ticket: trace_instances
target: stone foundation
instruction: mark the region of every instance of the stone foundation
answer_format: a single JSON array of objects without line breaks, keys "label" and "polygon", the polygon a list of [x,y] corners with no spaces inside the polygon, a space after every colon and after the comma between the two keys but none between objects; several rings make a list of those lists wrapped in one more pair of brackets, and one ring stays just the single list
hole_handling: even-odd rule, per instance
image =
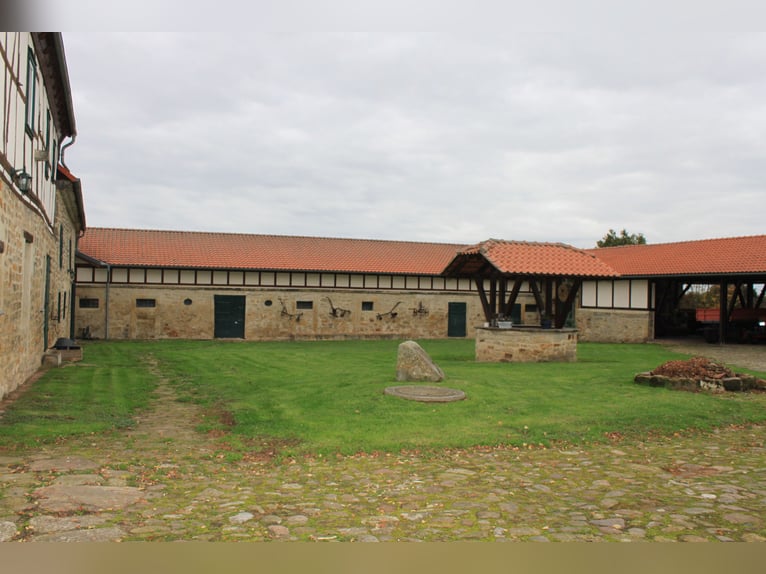
[{"label": "stone foundation", "polygon": [[584,342],[643,343],[653,339],[654,326],[653,321],[653,312],[648,310],[630,310],[608,309],[578,308],[576,314],[576,321],[580,340]]},{"label": "stone foundation", "polygon": [[476,331],[476,360],[480,362],[572,362],[576,361],[577,335],[577,329],[546,329],[534,327],[517,327],[506,329],[479,327]]},{"label": "stone foundation", "polygon": [[[214,339],[215,309],[214,295],[219,294],[246,296],[244,339],[253,340],[427,339],[448,337],[449,302],[466,302],[466,321],[468,325],[477,323],[484,317],[479,299],[474,293],[391,290],[364,290],[320,288],[227,288],[216,286],[168,286],[110,284],[109,295],[108,338],[106,334],[106,285],[83,284],[77,285],[77,297],[98,299],[98,308],[77,308],[75,335],[81,340],[86,329],[92,338],[125,339]],[[156,307],[136,308],[137,298],[155,299]],[[337,308],[351,310],[348,314],[337,316],[332,315],[328,297]],[[313,304],[311,309],[297,309],[297,301],[309,301]],[[414,313],[421,303],[429,311],[425,314]],[[363,310],[363,302],[369,302],[374,310]],[[473,337],[473,331],[468,327],[466,337]],[[386,313],[395,307],[397,312],[394,316]],[[282,300],[288,314],[282,313]]]}]

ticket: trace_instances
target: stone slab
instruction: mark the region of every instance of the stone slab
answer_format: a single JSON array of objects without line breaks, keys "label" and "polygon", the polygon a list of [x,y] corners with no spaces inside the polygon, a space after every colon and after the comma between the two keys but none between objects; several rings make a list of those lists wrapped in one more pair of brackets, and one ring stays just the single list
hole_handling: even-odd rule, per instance
[{"label": "stone slab", "polygon": [[64,486],[55,485],[41,488],[34,491],[34,496],[39,499],[39,507],[44,511],[54,513],[58,512],[89,511],[94,512],[122,508],[136,503],[142,499],[144,495],[143,491],[135,487],[89,486],[85,485],[79,486]]},{"label": "stone slab", "polygon": [[17,525],[12,522],[4,521],[0,523],[0,542],[6,542],[12,540],[18,533]]},{"label": "stone slab", "polygon": [[123,530],[117,527],[107,527],[105,528],[98,528],[82,530],[74,530],[40,535],[32,537],[32,540],[36,542],[112,542],[119,541],[127,535]]},{"label": "stone slab", "polygon": [[99,468],[98,463],[86,458],[76,456],[68,457],[62,457],[36,460],[30,463],[30,470],[37,472],[47,472],[54,471],[63,472],[70,471],[91,470]]}]

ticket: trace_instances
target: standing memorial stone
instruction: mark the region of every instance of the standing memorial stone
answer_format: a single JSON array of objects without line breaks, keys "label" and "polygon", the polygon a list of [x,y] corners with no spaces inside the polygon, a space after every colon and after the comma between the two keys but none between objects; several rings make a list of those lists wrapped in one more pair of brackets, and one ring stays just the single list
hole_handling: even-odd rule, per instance
[{"label": "standing memorial stone", "polygon": [[396,381],[416,381],[439,382],[444,380],[445,375],[439,366],[435,364],[428,354],[424,351],[420,345],[413,341],[407,341],[400,344],[398,348],[397,370]]}]

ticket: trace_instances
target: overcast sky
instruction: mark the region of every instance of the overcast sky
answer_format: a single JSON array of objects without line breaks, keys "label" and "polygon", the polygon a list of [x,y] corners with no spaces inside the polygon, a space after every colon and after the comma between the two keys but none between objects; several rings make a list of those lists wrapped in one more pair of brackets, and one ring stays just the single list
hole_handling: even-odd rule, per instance
[{"label": "overcast sky", "polygon": [[716,12],[701,15],[703,25],[643,29],[631,25],[629,13],[615,28],[598,21],[587,11],[560,15],[553,29],[476,30],[405,29],[400,32],[327,32],[302,25],[292,30],[246,29],[239,23],[227,32],[120,33],[83,31],[63,33],[78,131],[77,142],[65,152],[66,165],[83,181],[88,226],[125,227],[472,243],[489,238],[563,242],[589,248],[611,228],[643,233],[651,243],[766,233],[766,33],[716,30]]}]

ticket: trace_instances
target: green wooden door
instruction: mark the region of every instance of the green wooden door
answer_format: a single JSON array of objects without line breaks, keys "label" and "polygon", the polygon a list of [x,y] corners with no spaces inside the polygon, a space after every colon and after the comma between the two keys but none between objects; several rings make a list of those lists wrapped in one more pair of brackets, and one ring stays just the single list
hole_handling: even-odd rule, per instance
[{"label": "green wooden door", "polygon": [[245,296],[214,295],[215,315],[214,338],[244,338],[245,328]]},{"label": "green wooden door", "polygon": [[448,302],[448,337],[466,337],[466,312],[467,306],[465,302]]},{"label": "green wooden door", "polygon": [[514,304],[511,314],[511,320],[514,325],[518,325],[521,324],[521,304]]}]

